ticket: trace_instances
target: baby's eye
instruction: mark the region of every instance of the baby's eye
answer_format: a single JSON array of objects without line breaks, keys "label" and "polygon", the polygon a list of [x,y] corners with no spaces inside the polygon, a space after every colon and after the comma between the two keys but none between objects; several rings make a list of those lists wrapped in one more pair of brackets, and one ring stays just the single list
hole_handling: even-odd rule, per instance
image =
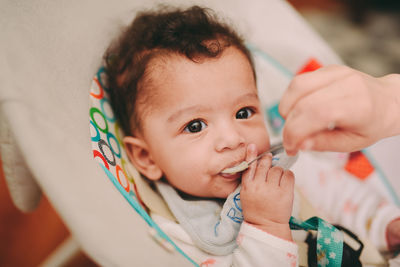
[{"label": "baby's eye", "polygon": [[246,119],[252,116],[254,112],[251,108],[245,107],[247,108],[243,108],[239,110],[236,114],[236,119]]},{"label": "baby's eye", "polygon": [[194,120],[190,122],[189,122],[184,129],[185,132],[194,133],[200,132],[201,131],[207,127],[207,126],[203,121],[199,120]]}]

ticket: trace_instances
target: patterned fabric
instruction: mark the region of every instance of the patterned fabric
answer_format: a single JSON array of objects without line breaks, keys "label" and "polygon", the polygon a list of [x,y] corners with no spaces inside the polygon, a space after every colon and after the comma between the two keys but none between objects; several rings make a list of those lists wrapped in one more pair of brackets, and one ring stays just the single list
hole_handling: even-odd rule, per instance
[{"label": "patterned fabric", "polygon": [[319,267],[332,267],[336,266],[340,267],[342,262],[343,244],[343,234],[337,229],[332,225],[328,223],[322,219],[317,217],[313,217],[305,221],[300,221],[293,217],[291,217],[290,221],[291,229],[306,230],[317,230],[317,261]]}]

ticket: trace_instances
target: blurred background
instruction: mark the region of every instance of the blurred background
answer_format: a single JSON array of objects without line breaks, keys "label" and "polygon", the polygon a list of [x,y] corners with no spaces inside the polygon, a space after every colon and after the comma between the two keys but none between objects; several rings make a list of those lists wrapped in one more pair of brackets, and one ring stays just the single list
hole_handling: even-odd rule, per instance
[{"label": "blurred background", "polygon": [[288,0],[302,15],[343,60],[349,66],[367,73],[373,76],[382,76],[391,73],[400,73],[400,1],[396,0],[326,0],[322,1],[316,0]]},{"label": "blurred background", "polygon": [[[395,0],[291,0],[289,1],[344,61],[348,65],[374,76],[381,76],[391,73],[400,73],[400,1]],[[69,233],[47,199],[43,198],[37,210],[29,214],[25,214],[16,209],[11,200],[6,187],[3,171],[0,163],[0,266],[7,267],[37,266],[61,244],[68,238]],[[75,257],[64,266],[97,266],[91,260],[82,253],[77,253]]]}]

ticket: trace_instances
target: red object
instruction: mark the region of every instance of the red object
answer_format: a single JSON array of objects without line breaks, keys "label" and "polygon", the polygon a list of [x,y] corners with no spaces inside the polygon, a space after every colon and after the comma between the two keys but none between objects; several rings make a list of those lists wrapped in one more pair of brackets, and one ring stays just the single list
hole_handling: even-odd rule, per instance
[{"label": "red object", "polygon": [[322,63],[321,65],[316,59],[312,58],[307,61],[307,63],[296,73],[299,74],[307,72],[314,71],[322,67]]},{"label": "red object", "polygon": [[359,152],[354,152],[350,153],[348,161],[345,166],[345,170],[356,177],[362,180],[365,180],[374,170],[374,168],[367,158],[362,152],[358,151]]}]

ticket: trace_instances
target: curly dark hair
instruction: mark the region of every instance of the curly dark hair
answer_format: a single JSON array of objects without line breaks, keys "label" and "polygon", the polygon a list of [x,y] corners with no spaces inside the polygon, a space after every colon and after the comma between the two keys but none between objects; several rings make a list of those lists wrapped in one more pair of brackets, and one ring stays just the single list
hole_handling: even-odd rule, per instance
[{"label": "curly dark hair", "polygon": [[125,135],[132,135],[137,130],[141,131],[141,123],[137,108],[138,96],[143,100],[146,96],[142,89],[146,83],[146,73],[149,69],[149,63],[152,59],[172,54],[182,55],[195,62],[201,62],[202,59],[219,57],[228,46],[234,46],[247,57],[252,67],[255,78],[255,72],[252,57],[243,40],[236,32],[227,25],[219,21],[210,9],[194,6],[184,10],[177,8],[162,6],[158,10],[152,11],[139,12],[131,24],[123,33],[118,40],[109,47],[104,56],[110,92],[110,101],[118,121]]}]

